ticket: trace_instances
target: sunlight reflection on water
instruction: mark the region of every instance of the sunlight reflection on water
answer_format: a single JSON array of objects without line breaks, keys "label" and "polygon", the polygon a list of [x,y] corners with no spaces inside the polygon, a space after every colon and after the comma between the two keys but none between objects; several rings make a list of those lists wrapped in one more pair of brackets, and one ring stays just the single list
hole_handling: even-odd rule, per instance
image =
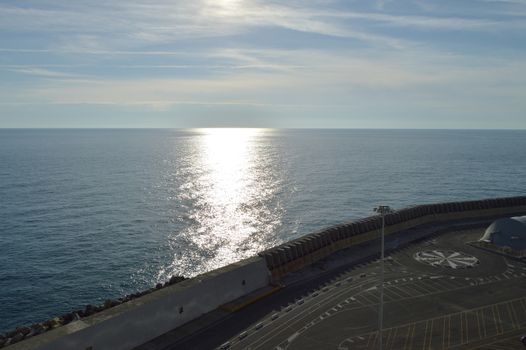
[{"label": "sunlight reflection on water", "polygon": [[[266,149],[259,147],[258,140],[273,131],[265,129],[197,129],[198,137],[189,161],[178,173],[183,180],[178,189],[179,202],[188,202],[186,218],[191,224],[180,232],[173,232],[170,238],[170,248],[173,253],[173,259],[167,267],[160,269],[157,279],[162,280],[173,274],[195,275],[239,260],[256,254],[268,245],[281,223],[282,209],[276,199],[275,193],[280,187],[281,180]],[[181,245],[191,249],[181,249]]]}]

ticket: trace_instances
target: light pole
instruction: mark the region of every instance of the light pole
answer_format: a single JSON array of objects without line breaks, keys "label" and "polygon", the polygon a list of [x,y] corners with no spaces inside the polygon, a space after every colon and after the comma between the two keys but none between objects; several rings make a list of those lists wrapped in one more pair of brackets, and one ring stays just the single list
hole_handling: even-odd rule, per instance
[{"label": "light pole", "polygon": [[381,269],[380,292],[379,315],[379,326],[378,324],[379,332],[379,349],[382,350],[382,342],[383,320],[383,310],[384,278],[384,262],[385,240],[384,230],[385,226],[385,215],[393,211],[391,209],[389,206],[381,205],[373,209],[374,211],[380,214],[382,219],[381,238]]}]

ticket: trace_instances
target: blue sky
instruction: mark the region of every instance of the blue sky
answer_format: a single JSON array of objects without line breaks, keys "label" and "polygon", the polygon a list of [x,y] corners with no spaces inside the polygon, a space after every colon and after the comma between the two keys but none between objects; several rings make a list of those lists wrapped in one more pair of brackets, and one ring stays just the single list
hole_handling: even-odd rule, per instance
[{"label": "blue sky", "polygon": [[526,0],[340,1],[325,0],[303,1],[204,0],[182,1],[103,1],[4,1],[0,5],[0,127],[287,127],[368,128],[526,128]]}]

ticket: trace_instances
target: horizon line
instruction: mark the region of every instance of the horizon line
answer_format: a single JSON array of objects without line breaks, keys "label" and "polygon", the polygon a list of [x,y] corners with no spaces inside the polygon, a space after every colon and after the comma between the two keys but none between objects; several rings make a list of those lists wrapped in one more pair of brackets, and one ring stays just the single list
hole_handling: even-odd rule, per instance
[{"label": "horizon line", "polygon": [[456,130],[473,131],[489,131],[493,130],[506,131],[526,131],[526,128],[383,128],[351,127],[262,127],[240,126],[229,126],[225,127],[221,126],[210,126],[206,127],[0,127],[0,130],[182,130],[205,129],[262,129],[285,130],[423,130],[435,130],[452,131]]}]

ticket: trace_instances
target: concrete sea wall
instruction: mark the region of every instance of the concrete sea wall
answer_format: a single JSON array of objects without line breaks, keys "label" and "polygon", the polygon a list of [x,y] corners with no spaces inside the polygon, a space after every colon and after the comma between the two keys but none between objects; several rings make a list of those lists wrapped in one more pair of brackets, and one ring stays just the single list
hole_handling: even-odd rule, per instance
[{"label": "concrete sea wall", "polygon": [[268,285],[269,281],[269,275],[264,261],[258,257],[253,257],[161,289],[82,319],[70,323],[37,336],[31,337],[8,347],[10,349],[39,349],[46,350],[69,349],[89,350],[112,349],[130,349],[148,341],[217,308],[221,305]]},{"label": "concrete sea wall", "polygon": [[[320,260],[335,252],[380,238],[382,221],[380,216],[376,215],[348,223],[331,227],[318,232],[312,233],[262,252],[258,254],[265,259],[268,268],[274,281],[278,280],[290,273],[299,270]],[[476,219],[509,216],[526,212],[526,196],[480,200],[420,205],[399,210],[385,216],[385,232],[386,236],[401,232],[418,226],[470,219]]]},{"label": "concrete sea wall", "polygon": [[[9,346],[9,350],[28,349],[78,349],[82,350],[123,349],[130,349],[159,336],[225,304],[277,281],[289,274],[311,265],[339,251],[367,244],[379,238],[381,227],[381,216],[372,216],[367,218],[328,228],[299,238],[259,253],[259,255],[155,291],[82,319],[70,322],[65,325],[35,336],[25,334],[20,341]],[[526,196],[517,197],[421,205],[399,210],[385,216],[385,232],[388,239],[399,236],[396,241],[405,242],[415,239],[415,235],[403,233],[414,228],[434,225],[439,226],[464,220],[489,219],[526,213]],[[370,247],[362,252],[373,252],[376,248]]]}]

